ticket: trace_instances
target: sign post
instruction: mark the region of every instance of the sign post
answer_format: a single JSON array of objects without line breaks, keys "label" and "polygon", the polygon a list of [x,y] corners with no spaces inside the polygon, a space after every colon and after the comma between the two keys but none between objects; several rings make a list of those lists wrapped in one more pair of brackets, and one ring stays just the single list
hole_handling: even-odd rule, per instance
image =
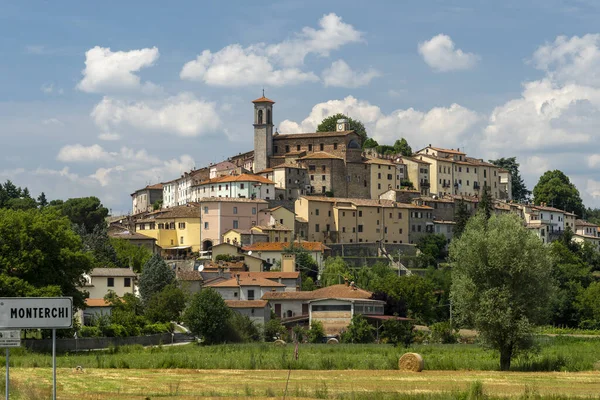
[{"label": "sign post", "polygon": [[[29,328],[52,329],[52,348],[53,370],[53,400],[56,400],[56,329],[68,329],[72,327],[73,313],[72,297],[40,297],[38,298],[0,298],[0,329],[7,328],[27,329]],[[8,382],[9,372],[8,351],[7,349],[6,394],[8,400]],[[2,341],[0,338],[0,347],[2,347]],[[19,335],[19,345],[20,343],[20,333]]]},{"label": "sign post", "polygon": [[10,383],[9,374],[9,369],[10,347],[20,347],[20,330],[11,330],[7,331],[0,331],[0,347],[5,347],[5,358],[6,362],[5,381],[5,396],[6,400],[10,399],[9,398],[9,381]]}]

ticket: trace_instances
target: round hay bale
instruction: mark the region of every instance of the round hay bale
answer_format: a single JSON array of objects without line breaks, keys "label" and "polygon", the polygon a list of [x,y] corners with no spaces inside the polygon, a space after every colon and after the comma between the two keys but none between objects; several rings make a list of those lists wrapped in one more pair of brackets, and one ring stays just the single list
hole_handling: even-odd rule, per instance
[{"label": "round hay bale", "polygon": [[327,340],[327,344],[332,345],[339,344],[339,343],[338,339],[335,338],[331,338]]},{"label": "round hay bale", "polygon": [[400,357],[399,362],[399,370],[402,371],[417,372],[421,372],[424,367],[424,363],[423,359],[421,355],[416,353],[406,353]]},{"label": "round hay bale", "polygon": [[274,342],[275,347],[276,346],[285,346],[286,344],[287,343],[283,340],[280,339],[276,340]]}]

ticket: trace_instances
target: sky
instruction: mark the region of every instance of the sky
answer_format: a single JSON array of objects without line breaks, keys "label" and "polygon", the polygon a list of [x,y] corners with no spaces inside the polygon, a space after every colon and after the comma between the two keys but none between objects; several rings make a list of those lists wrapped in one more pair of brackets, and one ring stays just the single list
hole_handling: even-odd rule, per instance
[{"label": "sky", "polygon": [[312,132],[323,118],[341,112],[364,123],[369,135],[382,144],[390,144],[404,136],[415,151],[428,145],[458,148],[477,158],[516,157],[527,185],[531,190],[544,171],[558,169],[566,173],[578,188],[586,206],[600,208],[600,27],[600,2],[592,0],[468,1],[380,1],[366,2],[294,0],[269,2],[228,1],[107,1],[101,2],[61,1],[0,1],[0,183],[10,179],[36,196],[43,191],[49,200],[96,195],[115,214],[131,212],[131,192],[153,183],[175,179],[184,172],[253,149],[252,100],[264,94],[275,101],[273,120],[280,133]]}]

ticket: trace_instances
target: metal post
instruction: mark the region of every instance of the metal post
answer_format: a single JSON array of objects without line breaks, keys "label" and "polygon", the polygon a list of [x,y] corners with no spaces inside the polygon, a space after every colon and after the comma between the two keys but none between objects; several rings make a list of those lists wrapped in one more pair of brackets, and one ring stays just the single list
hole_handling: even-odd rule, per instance
[{"label": "metal post", "polygon": [[56,329],[52,329],[52,353],[53,375],[53,395],[52,400],[56,400]]},{"label": "metal post", "polygon": [[6,348],[6,356],[5,354],[6,362],[6,368],[5,387],[5,396],[6,400],[9,400],[9,355],[10,353],[9,348]]}]

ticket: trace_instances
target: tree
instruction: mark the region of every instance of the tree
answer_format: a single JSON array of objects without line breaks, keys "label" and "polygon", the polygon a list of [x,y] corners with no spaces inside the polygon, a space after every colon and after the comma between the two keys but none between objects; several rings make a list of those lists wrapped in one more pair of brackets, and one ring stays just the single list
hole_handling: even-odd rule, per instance
[{"label": "tree", "polygon": [[454,227],[454,231],[453,232],[454,238],[460,237],[464,230],[471,215],[468,211],[466,203],[462,200],[457,200],[455,204],[455,210],[454,219],[456,223]]},{"label": "tree", "polygon": [[125,268],[129,264],[119,265],[119,264],[116,252],[112,245],[108,235],[107,226],[103,224],[101,225],[95,225],[91,231],[87,231],[83,225],[74,225],[74,230],[79,234],[83,241],[84,249],[92,254],[94,261],[94,267],[107,267],[112,268],[120,266]]},{"label": "tree", "polygon": [[375,328],[371,325],[369,323],[363,315],[359,314],[356,314],[352,317],[350,325],[347,328],[345,332],[342,333],[342,341],[345,343],[372,343],[374,340],[374,332]]},{"label": "tree", "polygon": [[386,313],[396,313],[399,315],[405,315],[418,321],[425,323],[429,323],[434,319],[436,314],[435,309],[437,302],[434,293],[434,287],[432,282],[416,274],[408,276],[389,275],[374,288],[374,292],[380,293],[384,293],[388,308]]},{"label": "tree", "polygon": [[337,130],[337,119],[344,119],[348,120],[349,125],[350,129],[356,132],[360,136],[361,140],[361,146],[367,140],[368,136],[365,128],[362,122],[353,119],[343,114],[339,113],[332,116],[326,118],[319,124],[317,128],[317,132],[333,132]]},{"label": "tree", "polygon": [[581,320],[580,325],[581,328],[590,329],[600,329],[600,282],[593,282],[577,296],[576,306],[579,311]]},{"label": "tree", "polygon": [[97,225],[105,225],[105,219],[108,215],[108,209],[104,207],[97,197],[87,197],[83,198],[71,198],[61,204],[57,205],[65,216],[69,218],[71,222],[77,225],[83,225],[86,232],[92,232]]},{"label": "tree", "polygon": [[420,238],[416,246],[421,252],[426,265],[424,266],[434,265],[438,260],[442,259],[445,255],[445,250],[447,242],[446,237],[441,234],[429,234],[431,235],[424,236]]},{"label": "tree", "polygon": [[110,243],[115,252],[118,265],[122,267],[131,267],[135,272],[140,273],[144,264],[152,257],[152,252],[147,248],[143,246],[137,246],[129,242],[128,240],[119,238],[110,238]]},{"label": "tree", "polygon": [[323,339],[324,336],[325,338],[325,331],[322,322],[320,321],[313,320],[312,324],[311,322],[310,330],[308,330],[307,334],[309,343],[321,343]]},{"label": "tree", "polygon": [[48,203],[46,196],[44,192],[40,192],[42,193],[38,196],[37,201],[40,208],[42,208],[49,204]]},{"label": "tree", "polygon": [[485,184],[483,187],[483,192],[478,205],[478,212],[483,214],[488,221],[493,213],[494,206],[489,187]]},{"label": "tree", "polygon": [[295,261],[296,265],[301,271],[314,280],[317,276],[318,272],[318,266],[316,262],[313,258],[308,251],[298,244],[292,242],[288,247],[283,248],[283,253],[288,254],[295,254]]},{"label": "tree", "polygon": [[143,302],[148,303],[152,296],[159,293],[163,288],[170,284],[174,283],[175,279],[175,273],[157,253],[148,260],[148,261],[144,266],[139,281],[139,291]]},{"label": "tree", "polygon": [[320,282],[323,287],[332,285],[339,284],[345,279],[351,278],[350,270],[348,266],[342,258],[338,256],[339,257],[330,257],[325,260],[325,264],[321,276]]},{"label": "tree", "polygon": [[171,283],[163,288],[160,292],[151,297],[147,303],[145,309],[145,315],[151,322],[163,322],[163,323],[175,321],[175,322],[180,321],[180,317],[186,306],[186,295],[183,290],[173,283]]},{"label": "tree", "polygon": [[527,188],[524,181],[519,172],[519,163],[516,162],[516,157],[511,157],[509,158],[502,158],[494,160],[489,160],[489,162],[501,168],[505,169],[509,171],[511,176],[512,196],[513,200],[519,202],[523,202],[530,198],[531,192]]},{"label": "tree", "polygon": [[366,149],[375,148],[379,146],[378,142],[374,139],[372,138],[368,138],[364,141],[363,146],[363,148]]},{"label": "tree", "polygon": [[581,198],[579,192],[575,186],[565,174],[559,170],[546,171],[540,178],[533,190],[534,202],[537,205],[544,203],[549,206],[574,213],[580,216],[585,216],[585,208]]},{"label": "tree", "polygon": [[217,343],[222,341],[226,332],[231,312],[218,292],[211,288],[205,288],[194,295],[188,307],[184,313],[183,319],[187,326],[193,333],[202,337],[205,343],[210,344]]},{"label": "tree", "polygon": [[81,238],[74,232],[68,219],[51,210],[41,210],[34,209],[23,211],[0,209],[0,292],[4,296],[14,297],[52,295],[70,296],[74,298],[74,305],[79,308],[83,307],[85,294],[78,290],[83,275],[92,269],[92,258],[83,251]]},{"label": "tree", "polygon": [[399,139],[401,140],[396,140],[393,147],[394,147],[395,153],[410,157],[413,154],[412,149],[404,138]]},{"label": "tree", "polygon": [[147,322],[146,318],[144,316],[144,309],[140,300],[138,297],[131,293],[127,293],[122,297],[117,296],[112,290],[103,298],[107,303],[111,305],[110,323],[121,326],[125,329],[127,336],[139,336],[141,333],[141,328],[145,326]]},{"label": "tree", "polygon": [[271,342],[283,336],[287,332],[286,327],[281,324],[281,320],[272,316],[270,320],[265,324],[264,329],[264,338],[266,342]]},{"label": "tree", "polygon": [[520,218],[515,215],[494,215],[488,221],[482,212],[470,219],[465,230],[459,239],[452,242],[450,248],[450,258],[453,265],[451,299],[456,320],[464,326],[469,326],[477,329],[484,343],[500,352],[500,368],[508,371],[513,356],[519,351],[528,349],[531,345],[532,329],[534,325],[545,321],[553,287],[551,273],[552,260],[542,242],[531,232],[524,227]]},{"label": "tree", "polygon": [[[382,323],[382,339],[395,346],[402,345],[406,347],[410,346],[414,338],[414,324],[410,321],[403,321],[396,318],[391,318]],[[397,318],[397,315],[393,316]]]}]

